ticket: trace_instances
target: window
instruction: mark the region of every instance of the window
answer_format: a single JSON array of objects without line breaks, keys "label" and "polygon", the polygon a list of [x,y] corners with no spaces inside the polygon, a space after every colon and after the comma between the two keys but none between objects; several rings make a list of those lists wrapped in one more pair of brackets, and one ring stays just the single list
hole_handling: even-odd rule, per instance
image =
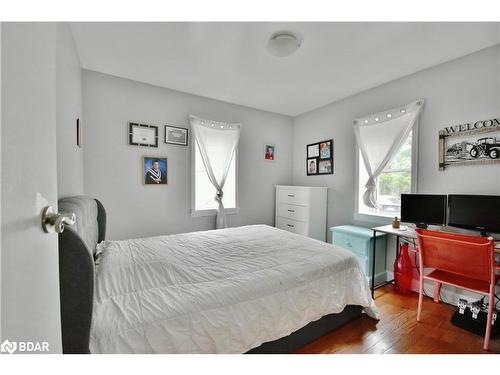
[{"label": "window", "polygon": [[[192,200],[193,216],[215,215],[218,206],[215,200],[216,191],[209,179],[207,174],[205,168],[197,143],[193,140],[194,155],[193,172]],[[224,190],[223,203],[227,213],[237,213],[237,176],[237,157],[238,151],[233,157],[223,190]]]},{"label": "window", "polygon": [[363,214],[393,217],[394,216],[400,216],[400,208],[401,204],[400,197],[401,193],[410,193],[415,190],[414,182],[416,178],[415,168],[415,156],[413,151],[416,143],[412,136],[411,132],[399,151],[383,170],[377,180],[377,200],[378,208],[367,207],[363,202],[363,195],[365,191],[365,184],[368,179],[368,175],[360,152],[358,150],[358,192],[357,196],[358,206],[358,213]]}]

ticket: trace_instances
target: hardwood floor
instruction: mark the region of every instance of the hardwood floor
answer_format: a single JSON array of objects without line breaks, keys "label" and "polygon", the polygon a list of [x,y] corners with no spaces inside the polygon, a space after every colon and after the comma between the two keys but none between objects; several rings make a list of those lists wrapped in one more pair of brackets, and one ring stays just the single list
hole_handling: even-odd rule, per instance
[{"label": "hardwood floor", "polygon": [[[483,338],[470,333],[452,325],[450,320],[455,308],[442,303],[436,304],[429,298],[424,298],[423,319],[420,323],[416,321],[418,295],[401,295],[393,292],[391,284],[376,291],[376,303],[382,320],[376,321],[364,315],[360,319],[350,322],[331,333],[322,337],[296,352],[302,354],[355,353],[390,353],[394,354],[403,353],[439,354],[474,353],[488,353],[483,350]],[[490,352],[500,353],[500,338],[491,339]]]}]

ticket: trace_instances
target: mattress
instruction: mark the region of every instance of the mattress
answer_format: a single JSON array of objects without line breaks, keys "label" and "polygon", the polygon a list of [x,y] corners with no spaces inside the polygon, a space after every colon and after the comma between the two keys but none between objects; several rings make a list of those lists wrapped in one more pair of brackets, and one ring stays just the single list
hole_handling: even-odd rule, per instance
[{"label": "mattress", "polygon": [[97,246],[95,295],[90,343],[91,353],[243,353],[266,342],[283,337],[328,314],[341,312],[346,305],[359,305],[373,318],[379,317],[366,280],[354,254],[336,246],[264,225],[253,225],[233,228],[120,241],[104,241]]}]

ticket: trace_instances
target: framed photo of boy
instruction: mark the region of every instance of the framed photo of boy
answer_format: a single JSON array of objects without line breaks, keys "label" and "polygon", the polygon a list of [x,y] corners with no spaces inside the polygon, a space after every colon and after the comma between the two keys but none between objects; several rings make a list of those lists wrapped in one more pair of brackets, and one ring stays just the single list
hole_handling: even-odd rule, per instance
[{"label": "framed photo of boy", "polygon": [[167,158],[157,157],[152,157],[144,156],[142,160],[143,168],[143,185],[167,185]]},{"label": "framed photo of boy", "polygon": [[306,146],[306,172],[307,176],[315,175],[334,174],[333,168],[334,164],[333,155],[333,139],[323,141],[310,144]]},{"label": "framed photo of boy", "polygon": [[275,161],[276,159],[276,146],[272,144],[267,144],[267,142],[264,146],[264,160],[269,161]]}]

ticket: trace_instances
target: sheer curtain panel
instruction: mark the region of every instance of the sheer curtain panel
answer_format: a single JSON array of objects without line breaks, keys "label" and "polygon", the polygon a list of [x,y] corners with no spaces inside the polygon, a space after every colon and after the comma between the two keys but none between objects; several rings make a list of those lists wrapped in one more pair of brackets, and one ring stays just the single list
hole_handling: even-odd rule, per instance
[{"label": "sheer curtain panel", "polygon": [[195,141],[198,146],[208,177],[215,189],[216,193],[214,199],[218,203],[216,227],[218,229],[227,227],[226,216],[223,203],[223,191],[228,172],[237,147],[240,135],[241,124],[227,123],[199,118],[199,117],[190,114],[189,118]]},{"label": "sheer curtain panel", "polygon": [[356,140],[362,156],[369,178],[365,185],[366,190],[363,196],[363,201],[366,206],[376,208],[377,204],[376,196],[377,194],[377,186],[376,182],[377,178],[401,147],[407,138],[415,123],[417,123],[425,101],[421,99],[400,107],[395,108],[360,118],[354,119],[354,129]]}]

